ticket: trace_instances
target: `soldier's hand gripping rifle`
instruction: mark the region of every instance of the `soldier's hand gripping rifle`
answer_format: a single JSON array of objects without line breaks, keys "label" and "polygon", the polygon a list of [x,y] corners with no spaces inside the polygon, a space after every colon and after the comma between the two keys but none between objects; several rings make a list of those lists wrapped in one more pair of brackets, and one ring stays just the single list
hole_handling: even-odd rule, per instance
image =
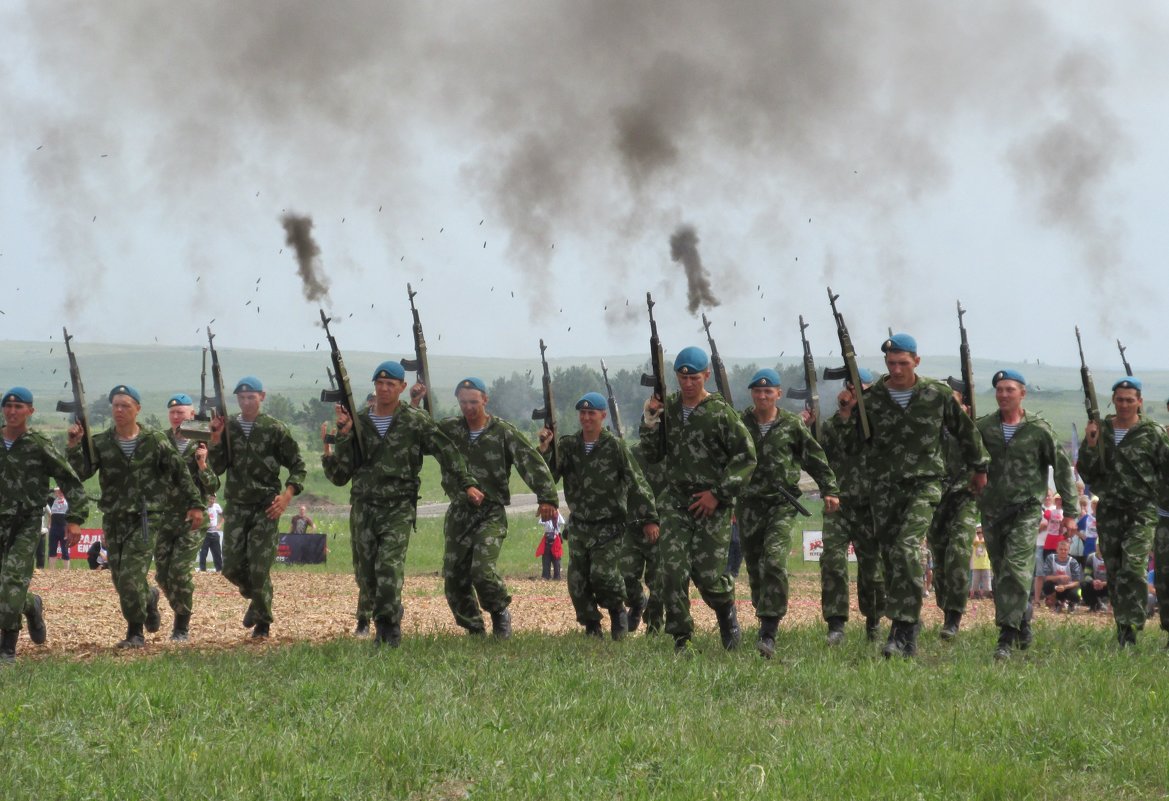
[{"label": "soldier's hand gripping rifle", "polygon": [[1121,343],[1121,342],[1118,338],[1116,342],[1118,348],[1125,371],[1127,376],[1132,377],[1134,373],[1131,366],[1126,357],[1126,348]]},{"label": "soldier's hand gripping rifle", "polygon": [[320,397],[321,402],[341,404],[351,421],[350,438],[354,451],[355,467],[364,463],[365,455],[358,428],[357,413],[361,408],[354,399],[347,370],[335,338],[329,330],[330,319],[321,308],[320,315],[330,349],[333,369],[338,389],[322,390]]},{"label": "soldier's hand gripping rifle", "polygon": [[211,436],[208,426],[211,418],[212,401],[207,394],[207,362],[208,348],[202,348],[202,364],[200,384],[200,398],[197,412],[192,419],[179,424],[179,433],[187,439],[202,442],[210,442]]},{"label": "soldier's hand gripping rifle", "polygon": [[554,470],[559,470],[559,447],[555,405],[551,377],[545,354],[546,346],[541,338],[540,348],[542,367],[542,377],[543,407],[532,411],[532,420],[542,420],[544,428],[548,429],[553,434],[549,445],[550,451],[550,459]]},{"label": "soldier's hand gripping rifle", "polygon": [[718,351],[717,346],[710,332],[710,324],[704,312],[701,317],[710,348],[710,359],[717,389],[727,403],[733,405],[733,401],[729,384],[729,380],[725,365]]},{"label": "soldier's hand gripping rifle", "polygon": [[658,425],[658,435],[661,440],[662,453],[665,453],[667,441],[665,408],[666,394],[666,371],[663,351],[653,314],[654,303],[651,293],[647,291],[647,303],[651,332],[650,343],[651,367],[652,373],[642,375],[640,380],[641,386],[652,387],[654,396],[663,404]]},{"label": "soldier's hand gripping rifle", "polygon": [[405,370],[416,372],[418,382],[425,386],[427,391],[422,400],[422,406],[428,414],[432,414],[430,392],[432,388],[430,378],[427,355],[427,347],[419,314],[414,302],[414,298],[417,294],[408,282],[407,289],[413,320],[412,330],[413,334],[415,359],[401,359],[400,362]]},{"label": "soldier's hand gripping rifle", "polygon": [[610,425],[613,432],[619,439],[623,438],[623,434],[621,424],[617,400],[614,393],[608,376],[607,369],[604,359],[601,359],[601,368],[607,392],[607,401],[609,408],[609,415]]},{"label": "soldier's hand gripping rifle", "polygon": [[803,400],[806,408],[812,416],[812,432],[815,439],[820,440],[822,431],[821,424],[819,398],[815,365],[809,341],[804,333],[808,325],[800,314],[799,321],[803,352],[803,368],[805,383],[804,388],[795,388],[788,391],[788,397],[799,400]]},{"label": "soldier's hand gripping rifle", "polygon": [[56,407],[57,412],[72,413],[74,422],[82,428],[81,450],[85,472],[91,472],[96,461],[96,454],[88,421],[84,388],[78,363],[70,344],[72,337],[68,334],[67,329],[63,328],[65,346],[69,363],[70,380],[72,389],[73,398],[72,402],[58,401]]},{"label": "soldier's hand gripping rifle", "polygon": [[207,329],[208,341],[208,352],[211,358],[213,396],[210,403],[210,410],[212,418],[219,417],[223,422],[221,445],[224,450],[226,466],[230,467],[233,461],[230,437],[230,429],[227,406],[227,398],[222,370],[214,344],[214,335],[208,325]]},{"label": "soldier's hand gripping rifle", "polygon": [[967,331],[964,325],[964,315],[966,311],[958,300],[957,310],[960,332],[960,349],[961,379],[951,376],[946,379],[948,386],[962,395],[962,403],[966,407],[971,418],[975,418],[974,382],[971,353],[968,341]]},{"label": "soldier's hand gripping rifle", "polygon": [[[871,430],[864,404],[863,387],[859,374],[855,352],[849,333],[842,314],[837,310],[835,301],[840,297],[833,294],[829,286],[827,292],[838,332],[838,337],[845,364],[839,371],[832,371],[832,378],[844,377],[852,385],[856,400],[856,410],[858,422],[858,431],[864,441],[871,439]],[[830,378],[830,371],[825,369],[825,377]]]},{"label": "soldier's hand gripping rifle", "polygon": [[1103,453],[1102,431],[1100,431],[1101,415],[1091,372],[1086,363],[1082,347],[1081,335],[1077,325],[1075,331],[1081,364],[1080,372],[1084,398],[1085,407],[1089,421],[1097,425],[1097,438],[1096,447]]}]

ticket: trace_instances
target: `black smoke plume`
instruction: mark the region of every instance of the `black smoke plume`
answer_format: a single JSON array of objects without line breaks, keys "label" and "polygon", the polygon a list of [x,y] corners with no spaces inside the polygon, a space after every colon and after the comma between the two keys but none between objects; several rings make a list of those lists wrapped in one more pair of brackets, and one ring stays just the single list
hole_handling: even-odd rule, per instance
[{"label": "black smoke plume", "polygon": [[683,265],[687,280],[688,311],[693,314],[702,306],[712,307],[718,306],[720,302],[713,292],[708,273],[702,262],[697,246],[699,242],[696,230],[692,225],[681,224],[670,237],[671,259]]},{"label": "black smoke plume", "polygon": [[292,213],[286,213],[280,219],[286,233],[286,244],[294,248],[298,267],[298,274],[302,282],[302,289],[306,300],[313,302],[328,299],[329,289],[328,281],[323,274],[320,261],[320,249],[312,235],[313,222],[310,216],[303,216]]}]

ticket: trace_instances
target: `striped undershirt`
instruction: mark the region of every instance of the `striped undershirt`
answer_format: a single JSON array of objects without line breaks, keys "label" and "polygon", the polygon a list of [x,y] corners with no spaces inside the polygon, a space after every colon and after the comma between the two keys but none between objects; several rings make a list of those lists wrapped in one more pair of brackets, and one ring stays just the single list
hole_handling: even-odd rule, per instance
[{"label": "striped undershirt", "polygon": [[468,431],[469,440],[472,444],[476,442],[487,426],[485,426],[478,429]]},{"label": "striped undershirt", "polygon": [[1002,432],[1005,442],[1009,443],[1021,425],[1021,423],[1011,424],[1001,423]]},{"label": "striped undershirt", "polygon": [[1159,506],[1156,506],[1156,511],[1159,517],[1165,518],[1169,518],[1169,510],[1164,509]]},{"label": "striped undershirt", "polygon": [[118,446],[127,458],[131,458],[135,451],[140,438],[137,437],[130,439],[124,439],[119,437],[115,437]]},{"label": "striped undershirt", "polygon": [[683,405],[681,410],[683,423],[685,424],[689,417],[696,407],[690,407]]},{"label": "striped undershirt", "polygon": [[1119,445],[1119,444],[1127,433],[1128,429],[1124,429],[1116,428],[1114,431],[1114,444]]},{"label": "striped undershirt", "polygon": [[583,445],[586,456],[591,453],[597,443],[597,440],[589,442],[590,441],[583,441]]},{"label": "striped undershirt", "polygon": [[371,421],[377,430],[380,437],[384,437],[388,428],[394,419],[394,415],[388,415],[384,416],[376,415],[371,412],[369,416]]},{"label": "striped undershirt", "polygon": [[255,424],[255,421],[247,421],[243,419],[242,415],[236,418],[244,432],[245,437],[249,437]]},{"label": "striped undershirt", "polygon": [[185,454],[190,444],[190,440],[185,439],[180,437],[176,437],[176,447],[181,456]]},{"label": "striped undershirt", "polygon": [[4,437],[3,441],[6,449],[9,451],[14,444],[15,440],[10,440]]},{"label": "striped undershirt", "polygon": [[762,436],[766,436],[771,429],[776,424],[777,420],[773,420],[766,423],[759,423],[759,426]]},{"label": "striped undershirt", "polygon": [[913,388],[902,390],[896,390],[886,387],[891,397],[902,409],[906,409],[914,391]]}]

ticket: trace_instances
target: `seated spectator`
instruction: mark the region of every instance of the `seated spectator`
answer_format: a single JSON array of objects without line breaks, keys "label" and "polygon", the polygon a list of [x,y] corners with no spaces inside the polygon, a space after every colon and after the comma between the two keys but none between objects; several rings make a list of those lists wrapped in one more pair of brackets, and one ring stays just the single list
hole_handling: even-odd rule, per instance
[{"label": "seated spectator", "polygon": [[1094,552],[1086,557],[1088,574],[1081,582],[1082,602],[1087,605],[1089,611],[1094,612],[1104,611],[1105,603],[1108,599],[1108,577],[1106,564],[1101,556]]},{"label": "seated spectator", "polygon": [[93,541],[88,550],[87,557],[89,568],[93,570],[109,569],[108,554],[102,538]]},{"label": "seated spectator", "polygon": [[1071,611],[1079,600],[1080,585],[1082,573],[1079,563],[1070,557],[1068,540],[1060,540],[1055,553],[1046,558],[1043,571],[1044,581],[1042,589],[1044,599],[1048,607],[1058,612]]}]

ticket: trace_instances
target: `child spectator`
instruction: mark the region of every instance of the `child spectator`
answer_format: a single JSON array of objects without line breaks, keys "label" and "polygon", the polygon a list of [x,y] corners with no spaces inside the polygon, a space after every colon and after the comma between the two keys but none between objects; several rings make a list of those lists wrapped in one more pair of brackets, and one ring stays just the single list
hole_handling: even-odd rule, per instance
[{"label": "child spectator", "polygon": [[564,524],[564,519],[558,511],[554,519],[542,522],[544,531],[536,550],[536,555],[542,557],[542,579],[547,580],[561,580],[561,562],[563,551],[563,544],[560,532]]},{"label": "child spectator", "polygon": [[986,545],[982,525],[977,525],[975,531],[975,535],[971,562],[972,574],[971,590],[970,597],[974,599],[988,599],[992,597],[991,590],[991,566],[990,559]]},{"label": "child spectator", "polygon": [[1077,527],[1079,531],[1078,539],[1082,540],[1082,554],[1079,559],[1082,567],[1088,568],[1088,557],[1096,552],[1097,538],[1096,518],[1095,514],[1099,499],[1096,495],[1092,495],[1084,512],[1077,521]]}]

